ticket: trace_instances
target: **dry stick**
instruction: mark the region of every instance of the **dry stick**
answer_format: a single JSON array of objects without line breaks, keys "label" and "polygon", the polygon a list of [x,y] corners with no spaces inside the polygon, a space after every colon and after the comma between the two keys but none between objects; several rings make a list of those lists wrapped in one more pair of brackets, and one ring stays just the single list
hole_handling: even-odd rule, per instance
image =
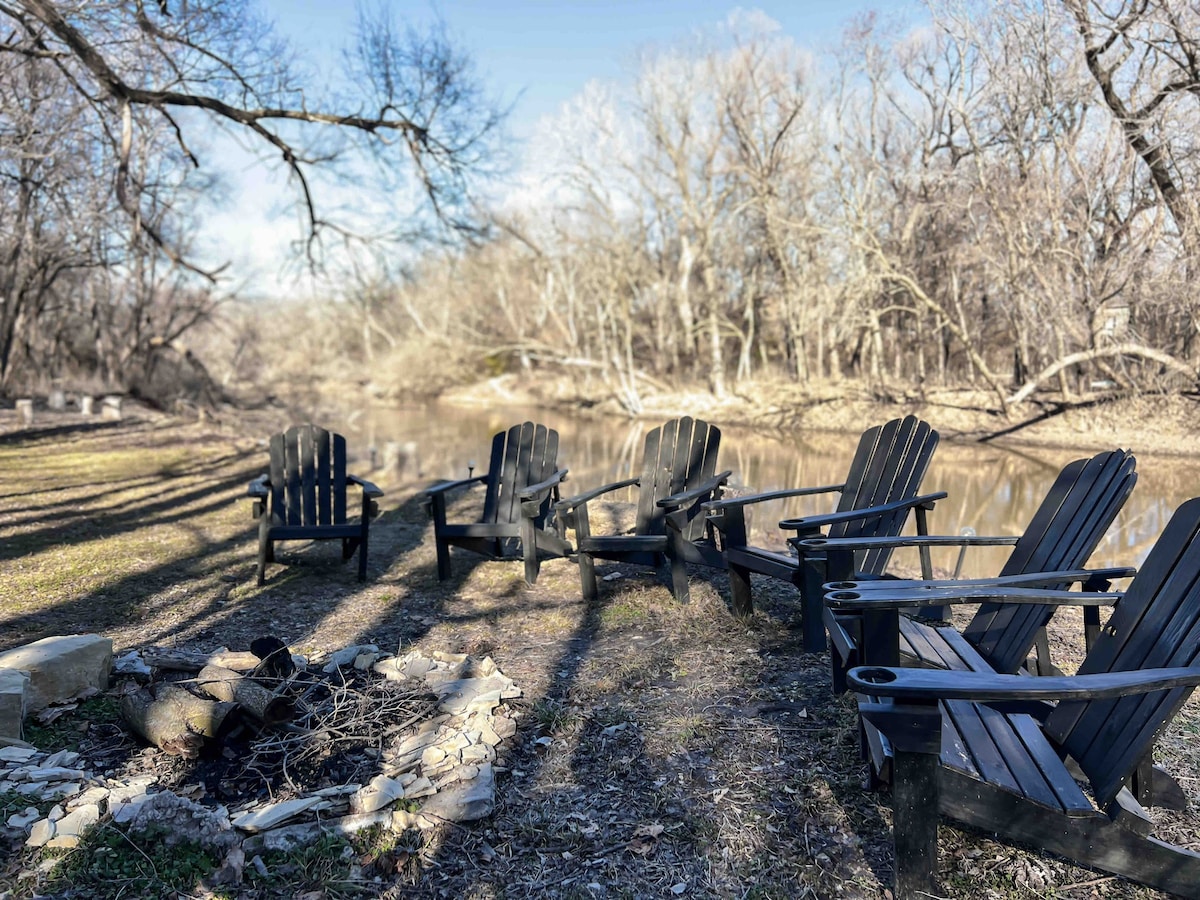
[{"label": "dry stick", "polygon": [[216,699],[237,704],[260,721],[272,725],[290,720],[294,715],[294,706],[291,700],[274,692],[230,669],[214,665],[206,665],[198,674],[196,682],[200,689]]}]

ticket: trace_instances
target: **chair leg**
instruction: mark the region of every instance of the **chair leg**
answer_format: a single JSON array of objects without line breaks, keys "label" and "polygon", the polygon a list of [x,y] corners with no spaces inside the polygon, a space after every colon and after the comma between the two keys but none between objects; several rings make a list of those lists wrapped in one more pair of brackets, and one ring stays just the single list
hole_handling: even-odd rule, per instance
[{"label": "chair leg", "polygon": [[581,590],[583,598],[587,603],[594,603],[598,597],[598,591],[594,561],[590,554],[580,551],[577,556],[581,579]]},{"label": "chair leg", "polygon": [[821,587],[825,580],[826,571],[824,557],[804,555],[800,561],[800,590],[803,615],[803,645],[806,652],[822,652],[826,649],[825,631],[823,618],[824,598]]},{"label": "chair leg", "polygon": [[670,558],[670,565],[673,595],[678,603],[688,603],[690,599],[690,587],[685,562],[678,556],[673,554]]},{"label": "chair leg", "polygon": [[445,581],[451,576],[449,545],[440,539],[436,539],[437,563],[438,581]]},{"label": "chair leg", "polygon": [[524,574],[526,583],[531,586],[535,584],[540,570],[540,561],[538,556],[534,522],[532,518],[522,515],[520,522],[520,536],[524,566]]},{"label": "chair leg", "polygon": [[729,564],[729,579],[733,614],[740,618],[749,618],[753,613],[753,600],[751,591],[750,570],[746,567]]},{"label": "chair leg", "polygon": [[936,754],[914,753],[897,750],[893,763],[893,836],[895,860],[895,895],[898,900],[915,900],[920,897],[936,896],[936,882],[938,805],[937,768],[940,760]]},{"label": "chair leg", "polygon": [[264,513],[259,522],[259,547],[257,565],[257,584],[262,587],[265,583],[265,574],[266,564],[274,560],[273,543],[269,536],[270,524],[268,514]]}]

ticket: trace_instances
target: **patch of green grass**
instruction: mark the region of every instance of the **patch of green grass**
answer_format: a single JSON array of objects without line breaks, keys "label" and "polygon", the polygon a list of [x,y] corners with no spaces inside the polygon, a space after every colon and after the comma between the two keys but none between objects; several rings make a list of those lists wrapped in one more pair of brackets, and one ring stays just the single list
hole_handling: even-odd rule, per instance
[{"label": "patch of green grass", "polygon": [[38,748],[52,752],[63,749],[77,750],[84,731],[80,729],[87,724],[99,724],[116,723],[121,721],[119,702],[114,696],[99,695],[80,702],[76,709],[66,713],[46,725],[40,725],[32,718],[25,726],[25,740]]},{"label": "patch of green grass", "polygon": [[[210,875],[218,868],[219,860],[199,845],[191,842],[183,842],[167,847],[164,841],[167,832],[150,830],[133,837],[112,826],[104,826],[88,832],[77,847],[67,851],[45,851],[48,858],[60,853],[58,865],[52,870],[48,885],[52,890],[72,888],[98,900],[133,896],[156,900],[197,893],[202,878]],[[225,897],[230,895],[217,893],[206,896]]]},{"label": "patch of green grass", "polygon": [[619,600],[608,605],[600,610],[599,616],[602,626],[606,628],[618,628],[643,624],[649,617],[645,607],[627,601]]},{"label": "patch of green grass", "polygon": [[562,701],[550,699],[543,699],[533,703],[532,712],[535,721],[545,734],[552,735],[571,730],[578,723],[579,713],[575,707],[566,705]]}]

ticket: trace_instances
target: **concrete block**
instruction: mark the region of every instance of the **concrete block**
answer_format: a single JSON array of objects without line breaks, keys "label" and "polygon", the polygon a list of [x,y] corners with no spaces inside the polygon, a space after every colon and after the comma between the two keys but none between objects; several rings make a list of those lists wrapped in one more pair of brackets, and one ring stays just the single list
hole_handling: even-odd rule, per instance
[{"label": "concrete block", "polygon": [[27,692],[29,684],[29,675],[23,671],[0,669],[0,737],[22,739],[22,724],[27,708]]},{"label": "concrete block", "polygon": [[0,668],[28,672],[29,683],[26,693],[26,711],[31,712],[39,710],[53,703],[69,700],[88,688],[107,689],[112,665],[112,643],[110,639],[93,634],[49,637],[0,654]]}]

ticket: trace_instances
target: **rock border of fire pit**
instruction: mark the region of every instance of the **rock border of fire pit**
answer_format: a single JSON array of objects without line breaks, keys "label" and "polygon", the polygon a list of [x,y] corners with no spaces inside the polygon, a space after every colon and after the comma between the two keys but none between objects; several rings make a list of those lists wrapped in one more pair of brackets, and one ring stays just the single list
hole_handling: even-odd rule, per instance
[{"label": "rock border of fire pit", "polygon": [[[310,659],[293,655],[299,666],[332,674],[343,668],[397,682],[434,696],[431,716],[397,731],[378,757],[378,772],[365,782],[326,786],[277,801],[227,805],[205,805],[162,786],[155,774],[118,778],[93,775],[81,767],[81,754],[66,749],[54,753],[23,747],[0,747],[0,789],[30,794],[31,800],[58,802],[44,817],[33,806],[8,818],[9,836],[23,833],[27,847],[74,848],[92,827],[110,820],[134,835],[153,827],[177,841],[193,841],[225,857],[221,878],[240,882],[247,857],[262,871],[262,853],[291,851],[314,843],[326,835],[348,836],[371,826],[402,832],[410,828],[427,829],[485,818],[495,807],[496,773],[506,771],[497,750],[516,733],[519,714],[505,704],[523,693],[488,657],[477,659],[464,654],[412,651],[402,656],[384,656],[374,645],[359,645]],[[147,669],[138,653],[125,653],[117,670],[144,675]]]}]

